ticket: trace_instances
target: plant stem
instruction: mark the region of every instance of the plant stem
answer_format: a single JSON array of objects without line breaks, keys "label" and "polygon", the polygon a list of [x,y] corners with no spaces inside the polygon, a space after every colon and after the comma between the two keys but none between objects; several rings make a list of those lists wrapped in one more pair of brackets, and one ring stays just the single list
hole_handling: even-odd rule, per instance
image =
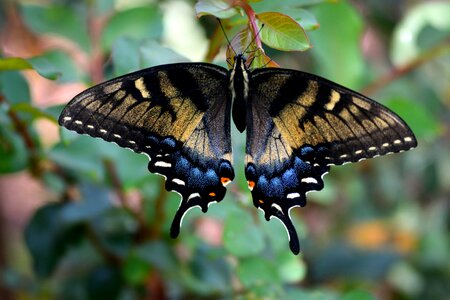
[{"label": "plant stem", "polygon": [[399,78],[411,72],[419,67],[424,64],[437,57],[450,53],[450,44],[447,40],[446,42],[440,44],[425,51],[415,58],[406,63],[401,66],[391,69],[390,72],[379,78],[375,81],[367,86],[362,90],[363,94],[373,94],[378,90],[394,81]]}]

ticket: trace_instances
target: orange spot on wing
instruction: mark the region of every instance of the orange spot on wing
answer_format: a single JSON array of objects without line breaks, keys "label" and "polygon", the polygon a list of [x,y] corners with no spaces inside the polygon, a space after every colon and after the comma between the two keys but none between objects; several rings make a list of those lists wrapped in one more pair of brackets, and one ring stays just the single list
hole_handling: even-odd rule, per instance
[{"label": "orange spot on wing", "polygon": [[253,189],[255,185],[255,182],[253,181],[248,181],[248,186],[251,191]]},{"label": "orange spot on wing", "polygon": [[216,196],[216,193],[212,192],[210,194],[209,192],[209,196],[213,197]]},{"label": "orange spot on wing", "polygon": [[257,201],[262,204],[264,203],[264,201],[260,199],[260,200]]},{"label": "orange spot on wing", "polygon": [[222,185],[224,185],[228,184],[231,180],[230,178],[225,177],[221,177],[221,181]]}]

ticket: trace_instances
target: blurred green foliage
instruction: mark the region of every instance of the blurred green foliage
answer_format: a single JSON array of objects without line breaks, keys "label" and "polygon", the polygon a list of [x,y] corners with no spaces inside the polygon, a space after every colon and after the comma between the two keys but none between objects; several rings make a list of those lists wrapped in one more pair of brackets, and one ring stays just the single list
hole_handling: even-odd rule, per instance
[{"label": "blurred green foliage", "polygon": [[[205,31],[211,40],[217,37],[217,22],[212,18],[195,19],[193,2],[117,1],[23,1],[2,3],[2,34],[13,28],[13,14],[34,37],[57,37],[70,47],[41,47],[41,54],[25,58],[13,57],[4,44],[0,60],[0,178],[19,172],[28,172],[48,190],[47,200],[34,212],[23,233],[27,255],[32,263],[24,265],[13,252],[0,259],[0,279],[6,290],[0,290],[2,299],[176,299],[340,299],[348,300],[393,299],[448,299],[450,280],[449,202],[450,198],[450,86],[448,80],[450,76],[450,6],[448,2],[408,1],[368,1],[364,2],[328,1],[254,1],[250,3],[256,12],[275,11],[288,14],[306,29],[313,49],[301,54],[266,50],[281,66],[309,71],[355,89],[376,92],[372,96],[401,115],[418,135],[419,147],[411,152],[336,168],[326,178],[326,188],[319,193],[310,194],[308,207],[291,211],[302,242],[302,253],[297,257],[290,253],[282,225],[275,222],[266,223],[260,213],[254,210],[242,173],[244,135],[234,134],[233,139],[237,176],[224,201],[211,207],[206,216],[196,209],[185,218],[181,235],[176,241],[168,236],[171,219],[178,204],[178,194],[165,192],[162,178],[147,172],[147,158],[103,141],[61,130],[61,139],[48,147],[34,127],[41,118],[54,122],[63,106],[38,104],[30,92],[30,78],[23,75],[22,70],[34,69],[38,74],[61,85],[76,82],[91,83],[154,65],[188,60],[188,49],[173,49],[169,37],[186,25],[195,35],[174,37],[187,42],[195,36],[203,36],[199,43],[208,46]],[[245,18],[230,11],[213,10],[223,4],[219,1],[199,1],[202,7],[229,18],[230,37],[245,24]],[[10,239],[9,233],[1,232],[2,246]],[[77,54],[88,58],[88,64],[79,64]],[[225,66],[225,57],[218,55],[217,63]],[[138,197],[138,204],[133,206],[129,199]]]}]

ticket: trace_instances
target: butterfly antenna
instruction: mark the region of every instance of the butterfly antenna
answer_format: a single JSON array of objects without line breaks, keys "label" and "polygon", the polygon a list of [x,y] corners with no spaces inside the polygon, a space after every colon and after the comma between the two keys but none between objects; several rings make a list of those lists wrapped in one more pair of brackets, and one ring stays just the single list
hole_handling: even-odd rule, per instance
[{"label": "butterfly antenna", "polygon": [[261,27],[251,41],[248,45],[244,50],[243,53],[247,53],[247,51],[249,48],[260,34],[262,29],[263,29],[264,25],[263,23]]},{"label": "butterfly antenna", "polygon": [[236,55],[238,54],[236,52],[232,46],[232,45],[225,31],[222,23],[220,19],[218,17],[217,20],[220,26],[227,41],[229,46],[233,52],[235,56]]},{"label": "butterfly antenna", "polygon": [[268,65],[273,61],[271,57],[268,62],[263,65],[262,68],[264,68]]}]

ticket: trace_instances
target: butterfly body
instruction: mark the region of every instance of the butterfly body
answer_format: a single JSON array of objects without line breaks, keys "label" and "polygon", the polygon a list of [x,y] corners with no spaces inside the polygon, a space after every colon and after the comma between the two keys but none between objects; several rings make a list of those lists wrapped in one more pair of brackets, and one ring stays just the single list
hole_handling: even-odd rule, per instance
[{"label": "butterfly body", "polygon": [[369,98],[315,75],[293,70],[275,68],[247,69],[244,55],[237,55],[232,70],[227,70],[216,65],[201,63],[184,63],[164,65],[146,69],[116,78],[93,87],[76,96],[66,107],[60,116],[59,123],[66,128],[116,143],[150,157],[148,168],[151,172],[163,175],[166,179],[166,189],[178,192],[182,198],[171,228],[171,236],[176,237],[179,233],[183,217],[189,209],[199,206],[205,213],[211,203],[220,201],[224,198],[226,190],[225,186],[234,179],[230,129],[231,115],[238,131],[247,130],[245,165],[245,174],[255,207],[263,211],[266,219],[277,217],[287,229],[291,250],[295,253],[299,252],[298,238],[289,214],[292,207],[306,205],[306,195],[309,191],[322,189],[324,185],[322,178],[329,170],[330,166],[357,161],[393,152],[400,152],[416,146],[417,142],[409,127],[396,114]]}]

